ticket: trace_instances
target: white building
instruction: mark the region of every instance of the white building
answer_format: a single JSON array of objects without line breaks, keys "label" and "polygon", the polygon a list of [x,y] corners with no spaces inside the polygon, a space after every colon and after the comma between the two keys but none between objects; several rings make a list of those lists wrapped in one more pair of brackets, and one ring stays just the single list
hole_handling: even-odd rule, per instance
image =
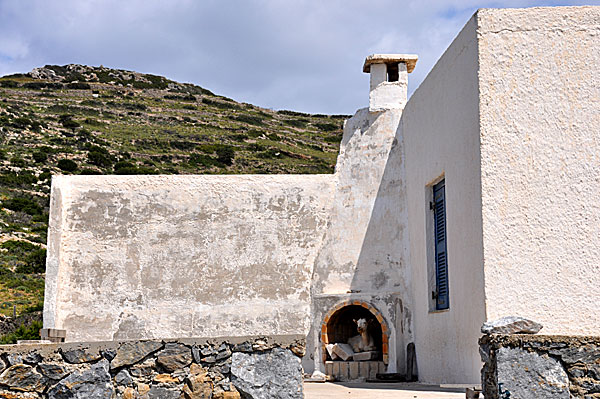
[{"label": "white building", "polygon": [[305,371],[327,370],[324,345],[354,335],[352,318],[366,316],[378,320],[373,331],[381,355],[378,363],[356,372],[405,372],[407,344],[414,342],[420,382],[477,383],[481,366],[477,344],[483,321],[514,314],[542,322],[546,334],[599,334],[600,270],[600,45],[600,6],[522,9],[483,9],[472,17],[410,99],[406,99],[407,74],[415,67],[416,55],[375,55],[367,58],[363,69],[371,75],[369,108],[361,109],[346,123],[335,175],[251,176],[64,176],[53,178],[44,327],[65,330],[69,341],[198,336],[306,334]]}]

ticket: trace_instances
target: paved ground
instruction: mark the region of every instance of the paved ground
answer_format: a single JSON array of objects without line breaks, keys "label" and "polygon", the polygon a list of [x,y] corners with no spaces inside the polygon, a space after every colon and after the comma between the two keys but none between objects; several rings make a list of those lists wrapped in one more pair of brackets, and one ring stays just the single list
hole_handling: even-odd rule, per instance
[{"label": "paved ground", "polygon": [[465,398],[464,388],[441,388],[438,386],[404,383],[305,383],[304,386],[305,399],[416,399],[443,399]]}]

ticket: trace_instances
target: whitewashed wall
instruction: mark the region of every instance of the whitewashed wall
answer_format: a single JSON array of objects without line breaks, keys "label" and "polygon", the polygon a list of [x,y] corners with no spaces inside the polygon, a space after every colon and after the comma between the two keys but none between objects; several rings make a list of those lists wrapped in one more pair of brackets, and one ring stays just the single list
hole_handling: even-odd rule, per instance
[{"label": "whitewashed wall", "polygon": [[381,112],[369,112],[366,108],[360,110],[346,122],[335,174],[335,187],[329,226],[316,259],[312,290],[313,298],[313,329],[308,340],[309,355],[315,359],[305,359],[305,369],[322,368],[319,340],[321,324],[325,315],[339,302],[350,299],[363,301],[375,307],[384,317],[390,328],[389,359],[389,372],[403,372],[405,365],[405,346],[411,339],[411,319],[410,290],[408,270],[408,237],[404,229],[407,223],[406,202],[398,200],[404,197],[404,162],[401,149],[402,139],[397,137],[397,127],[405,99],[396,101],[398,108]]},{"label": "whitewashed wall", "polygon": [[482,10],[478,13],[480,42],[481,143],[483,227],[487,309],[488,318],[492,319],[509,314],[516,314],[539,321],[545,326],[542,332],[553,334],[600,334],[600,289],[600,92],[600,7],[559,7],[516,10]]},{"label": "whitewashed wall", "polygon": [[[481,218],[479,152],[478,91],[478,51],[475,19],[471,19],[408,101],[401,119],[399,128],[404,139],[406,174],[410,251],[410,262],[414,305],[413,312],[414,333],[420,381],[436,383],[478,383],[481,365],[477,345],[480,326],[485,320]],[[435,276],[427,270],[433,268],[433,244],[432,233],[433,215],[429,207],[433,185],[443,176],[446,182],[447,242],[450,305],[448,311],[430,312],[431,287],[429,279]]]},{"label": "whitewashed wall", "polygon": [[332,194],[332,175],[297,176],[293,175],[247,176],[57,176],[53,178],[44,320],[44,328],[67,329],[67,341],[91,341],[121,339],[233,336],[265,334],[307,334],[310,324],[310,289],[314,260],[326,226]]}]

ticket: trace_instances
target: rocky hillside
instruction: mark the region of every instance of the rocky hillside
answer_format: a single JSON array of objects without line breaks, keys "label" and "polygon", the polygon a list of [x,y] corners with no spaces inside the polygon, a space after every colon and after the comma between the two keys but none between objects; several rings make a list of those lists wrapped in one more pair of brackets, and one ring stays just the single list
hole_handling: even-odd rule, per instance
[{"label": "rocky hillside", "polygon": [[43,300],[46,237],[51,176],[57,174],[152,174],[249,173],[332,173],[341,138],[343,121],[347,116],[310,115],[291,111],[274,111],[232,100],[195,85],[178,83],[159,76],[106,68],[77,65],[55,66],[49,65],[26,73],[0,77],[0,313],[11,314],[15,305],[18,314],[39,309]]}]

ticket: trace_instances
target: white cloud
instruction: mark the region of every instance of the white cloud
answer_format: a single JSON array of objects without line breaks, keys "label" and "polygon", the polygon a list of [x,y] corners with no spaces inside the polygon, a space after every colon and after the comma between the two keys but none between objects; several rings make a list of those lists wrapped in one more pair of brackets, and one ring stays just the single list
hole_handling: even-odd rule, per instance
[{"label": "white cloud", "polygon": [[[416,87],[477,7],[502,6],[557,5],[556,1],[507,1],[373,0],[369,2],[354,0],[303,0],[291,1],[269,0],[170,0],[118,0],[0,0],[0,73],[24,72],[45,64],[78,63],[116,67],[164,75],[175,80],[193,82],[229,97],[267,107],[292,109],[320,113],[350,113],[367,102],[368,77],[361,72],[363,58],[373,52],[402,52],[419,54],[420,60],[410,82],[411,91]],[[566,1],[561,4],[576,4],[580,2]]]}]

